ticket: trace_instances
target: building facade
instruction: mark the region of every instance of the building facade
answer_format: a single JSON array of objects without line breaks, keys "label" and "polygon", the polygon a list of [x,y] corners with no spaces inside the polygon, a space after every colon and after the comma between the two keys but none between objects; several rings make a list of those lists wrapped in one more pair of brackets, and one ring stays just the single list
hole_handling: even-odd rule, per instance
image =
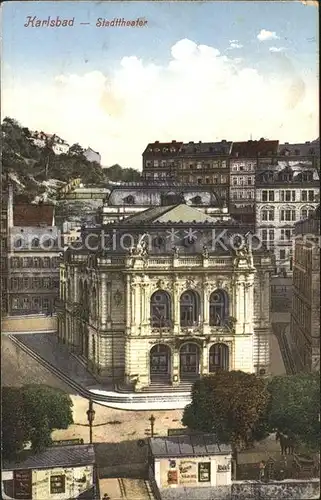
[{"label": "building facade", "polygon": [[12,211],[13,220],[9,222],[8,274],[8,315],[23,315],[43,313],[52,314],[54,310],[54,303],[59,293],[59,266],[61,247],[60,249],[58,228],[54,224],[54,207],[50,205],[14,205]]},{"label": "building facade", "polygon": [[319,173],[315,165],[315,156],[299,156],[297,144],[294,156],[283,148],[280,152],[284,154],[269,160],[259,160],[256,177],[256,222],[257,234],[264,243],[274,249],[276,261],[276,273],[292,274],[293,248],[293,236],[295,224],[299,220],[308,218],[315,210],[319,202]]},{"label": "building facade", "polygon": [[295,226],[294,252],[293,269],[293,292],[291,318],[291,334],[294,364],[296,371],[308,372],[320,370],[320,242],[320,204],[316,211],[307,219],[297,222]]},{"label": "building facade", "polygon": [[230,160],[230,204],[229,206],[231,215],[241,221],[255,225],[255,179],[258,161],[259,158],[272,157],[277,153],[278,141],[267,141],[262,138],[258,141],[234,142],[232,148]]},{"label": "building facade", "polygon": [[55,134],[47,134],[41,131],[35,131],[31,133],[31,137],[35,145],[41,148],[43,148],[49,144],[53,151],[56,155],[67,154],[69,150],[70,145],[66,141]]},{"label": "building facade", "polygon": [[232,147],[232,142],[227,142],[225,139],[220,142],[201,143],[201,141],[197,143],[191,142],[182,145],[178,154],[178,162],[175,174],[175,179],[183,184],[206,185],[213,185],[220,199],[222,204],[228,204],[229,192],[229,157]]},{"label": "building facade", "polygon": [[149,439],[148,448],[148,457],[151,477],[154,479],[158,489],[162,492],[170,488],[187,489],[186,493],[192,498],[203,498],[198,488],[211,488],[213,499],[216,492],[214,487],[226,487],[225,493],[232,493],[228,490],[232,484],[232,450],[230,445],[218,443],[216,436],[211,434],[204,434],[202,435],[183,435],[172,437],[157,437]]},{"label": "building facade", "polygon": [[[270,274],[273,268],[271,256],[265,252],[259,251],[252,254],[250,250],[232,250],[231,243],[240,229],[235,227],[235,222],[219,224],[210,216],[185,204],[156,207],[104,228],[105,250],[88,252],[88,238],[93,237],[96,243],[101,239],[100,235],[84,233],[78,250],[67,250],[65,262],[61,269],[61,299],[58,314],[58,331],[61,340],[88,360],[88,368],[102,380],[112,380],[132,390],[140,391],[154,384],[169,388],[184,383],[191,383],[201,375],[212,373],[219,369],[238,370],[265,375],[269,373],[270,303]],[[117,245],[111,244],[117,234]],[[220,241],[217,232],[224,234]]]},{"label": "building facade", "polygon": [[93,445],[68,445],[59,447],[55,446],[47,449],[34,456],[30,456],[20,463],[4,463],[2,469],[2,496],[6,499],[20,499],[37,500],[41,499],[52,500],[57,499],[62,500],[76,498],[90,500],[97,497],[97,476],[94,449]]},{"label": "building facade", "polygon": [[144,151],[142,156],[143,160],[143,167],[142,172],[144,180],[152,180],[156,181],[161,180],[161,181],[173,179],[175,178],[175,173],[177,166],[177,156],[183,143],[174,140],[171,142],[162,142],[157,141],[153,143],[149,143]]}]

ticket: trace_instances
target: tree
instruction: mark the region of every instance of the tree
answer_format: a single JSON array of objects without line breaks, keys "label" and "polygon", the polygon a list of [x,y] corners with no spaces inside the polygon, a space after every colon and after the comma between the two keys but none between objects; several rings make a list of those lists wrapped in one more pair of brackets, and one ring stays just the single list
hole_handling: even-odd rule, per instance
[{"label": "tree", "polygon": [[3,392],[2,405],[3,453],[5,458],[15,458],[23,448],[26,442],[30,441],[32,450],[36,452],[40,451],[51,444],[51,434],[54,429],[65,429],[73,423],[72,408],[73,404],[69,395],[60,390],[42,385],[29,385],[19,388],[4,388]]},{"label": "tree", "polygon": [[264,381],[253,374],[249,374],[239,371],[220,371],[214,375],[206,377],[194,383],[192,391],[192,403],[185,408],[182,423],[191,429],[207,432],[212,432],[216,434],[220,442],[225,443],[230,442],[235,451],[249,445],[261,432],[259,428],[263,426],[269,399],[269,395]]},{"label": "tree", "polygon": [[24,403],[22,393],[19,388],[11,387],[3,387],[2,392],[2,445],[3,457],[9,460],[14,459],[17,454],[23,450],[24,445],[29,439],[29,430],[25,416],[24,409]]},{"label": "tree", "polygon": [[72,410],[72,401],[69,395],[60,390],[41,385],[28,385],[23,388],[24,408],[26,418],[30,431],[30,438],[33,449],[37,450],[49,445],[51,432],[55,429],[65,429],[73,423]]},{"label": "tree", "polygon": [[311,447],[319,447],[320,443],[320,425],[319,421],[320,407],[320,373],[314,373],[312,374],[302,374],[278,376],[272,378],[269,382],[267,387],[271,396],[268,409],[268,417],[269,427],[271,431],[278,430],[285,434],[292,435],[302,442]]}]

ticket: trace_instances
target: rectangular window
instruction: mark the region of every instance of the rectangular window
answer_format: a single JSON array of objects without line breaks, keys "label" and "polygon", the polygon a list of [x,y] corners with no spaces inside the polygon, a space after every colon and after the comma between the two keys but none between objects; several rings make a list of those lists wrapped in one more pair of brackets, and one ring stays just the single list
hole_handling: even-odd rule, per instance
[{"label": "rectangular window", "polygon": [[48,257],[44,257],[43,260],[43,267],[45,268],[49,268],[50,266],[50,258]]},{"label": "rectangular window", "polygon": [[296,194],[295,190],[292,190],[291,193],[291,201],[296,201]]},{"label": "rectangular window", "polygon": [[198,465],[198,481],[202,483],[203,482],[210,482],[211,480],[211,464],[210,462],[206,462],[204,463],[200,462]]},{"label": "rectangular window", "polygon": [[285,191],[285,201],[287,202],[291,201],[291,192],[289,191]]},{"label": "rectangular window", "polygon": [[48,310],[49,308],[49,299],[47,298],[43,298],[43,310]]},{"label": "rectangular window", "polygon": [[271,229],[269,231],[269,239],[270,241],[274,241],[274,231],[275,230]]},{"label": "rectangular window", "polygon": [[268,234],[266,229],[263,229],[262,232],[262,239],[263,241],[267,241],[267,234]]},{"label": "rectangular window", "polygon": [[313,202],[314,200],[314,191],[310,191],[309,189],[308,194],[308,201]]},{"label": "rectangular window", "polygon": [[34,309],[38,310],[40,307],[40,298],[38,297],[33,297],[32,301],[33,307]]},{"label": "rectangular window", "polygon": [[280,259],[283,260],[286,258],[286,252],[283,248],[281,251],[280,249]]},{"label": "rectangular window", "polygon": [[28,297],[24,297],[22,300],[22,306],[24,310],[29,310],[30,306],[30,301]]},{"label": "rectangular window", "polygon": [[304,189],[301,193],[301,200],[303,201],[307,201],[308,197],[308,193],[307,195],[308,192],[305,190]]},{"label": "rectangular window", "polygon": [[29,289],[29,284],[30,286],[29,279],[30,278],[23,278],[23,288],[25,289]]},{"label": "rectangular window", "polygon": [[20,259],[16,257],[15,257],[11,259],[11,264],[12,268],[16,268],[20,267]]},{"label": "rectangular window", "polygon": [[264,202],[268,201],[268,191],[262,191],[262,201]]},{"label": "rectangular window", "polygon": [[33,259],[33,264],[34,268],[40,268],[41,260],[39,257],[37,257]]},{"label": "rectangular window", "polygon": [[19,287],[19,279],[17,278],[12,278],[11,281],[11,286],[12,290],[17,290]]},{"label": "rectangular window", "polygon": [[53,494],[60,494],[65,493],[65,475],[54,475],[50,477],[50,493]]},{"label": "rectangular window", "polygon": [[252,185],[252,178],[250,177],[247,178],[247,183],[248,185]]},{"label": "rectangular window", "polygon": [[268,201],[274,202],[274,191],[269,191],[268,194],[269,192],[269,197]]},{"label": "rectangular window", "polygon": [[44,278],[43,279],[43,287],[49,289],[50,287],[50,278],[46,277]]}]

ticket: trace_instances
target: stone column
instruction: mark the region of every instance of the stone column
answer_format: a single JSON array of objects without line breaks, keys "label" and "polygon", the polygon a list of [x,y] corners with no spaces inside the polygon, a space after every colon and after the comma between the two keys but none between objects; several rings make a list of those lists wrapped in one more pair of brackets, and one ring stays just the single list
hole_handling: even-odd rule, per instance
[{"label": "stone column", "polygon": [[131,301],[132,299],[131,294],[130,277],[128,274],[126,277],[125,291],[126,290],[125,302],[126,306],[125,318],[126,324],[126,332],[128,336],[130,332],[131,322]]},{"label": "stone column", "polygon": [[173,310],[172,314],[173,320],[173,328],[174,334],[178,334],[180,329],[180,291],[178,282],[174,282],[173,287]]},{"label": "stone column", "polygon": [[106,301],[106,317],[107,323],[111,322],[112,306],[112,284],[111,282],[107,282],[106,285],[107,294]]},{"label": "stone column", "polygon": [[203,284],[203,333],[204,335],[209,334],[209,305],[209,283],[205,282]]},{"label": "stone column", "polygon": [[101,304],[100,319],[102,327],[102,328],[106,328],[107,316],[107,294],[106,275],[104,274],[101,275],[100,286]]},{"label": "stone column", "polygon": [[172,385],[175,386],[179,385],[180,381],[180,376],[179,349],[174,346],[173,345],[172,352],[172,371],[171,375]]},{"label": "stone column", "polygon": [[209,371],[209,350],[208,345],[205,341],[203,344],[203,347],[200,351],[202,357],[201,360],[201,376],[208,375]]}]

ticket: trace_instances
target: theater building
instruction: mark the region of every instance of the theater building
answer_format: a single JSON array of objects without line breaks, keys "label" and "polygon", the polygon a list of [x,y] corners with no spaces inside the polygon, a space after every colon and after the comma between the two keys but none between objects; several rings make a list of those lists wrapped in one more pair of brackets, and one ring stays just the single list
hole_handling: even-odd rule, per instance
[{"label": "theater building", "polygon": [[252,252],[246,245],[243,249],[237,248],[242,230],[234,220],[218,222],[208,214],[185,204],[156,207],[103,227],[104,234],[96,230],[84,231],[77,249],[69,249],[65,254],[65,261],[61,269],[61,287],[58,308],[59,337],[73,351],[86,359],[88,367],[101,381],[110,380],[126,389],[138,391],[160,387],[164,389],[191,383],[202,375],[213,373],[220,369],[237,370],[264,375],[269,374],[270,301],[269,280],[273,266],[272,257],[263,249]]}]

